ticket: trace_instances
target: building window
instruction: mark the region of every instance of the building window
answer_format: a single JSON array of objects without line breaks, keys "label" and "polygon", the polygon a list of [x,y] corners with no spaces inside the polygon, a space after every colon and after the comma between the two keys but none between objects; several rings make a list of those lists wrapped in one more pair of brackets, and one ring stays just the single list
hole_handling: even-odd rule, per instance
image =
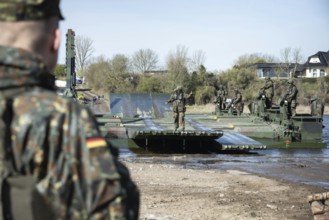
[{"label": "building window", "polygon": [[313,69],[312,73],[313,71],[313,77],[317,77],[317,69]]},{"label": "building window", "polygon": [[320,72],[320,77],[325,76],[325,72],[324,69],[321,69]]},{"label": "building window", "polygon": [[263,69],[263,77],[265,77],[270,76],[270,69]]},{"label": "building window", "polygon": [[310,58],[310,59],[309,63],[320,63],[320,61],[318,57],[314,57]]}]

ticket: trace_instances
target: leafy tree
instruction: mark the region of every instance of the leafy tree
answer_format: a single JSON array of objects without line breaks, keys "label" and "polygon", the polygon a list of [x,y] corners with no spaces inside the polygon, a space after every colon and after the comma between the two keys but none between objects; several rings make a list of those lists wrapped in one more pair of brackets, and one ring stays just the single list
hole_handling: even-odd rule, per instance
[{"label": "leafy tree", "polygon": [[258,53],[255,53],[251,54],[247,54],[239,56],[235,62],[233,68],[240,68],[247,67],[253,64],[260,63],[266,63],[275,61],[275,58],[272,56]]},{"label": "leafy tree", "polygon": [[65,66],[64,64],[57,64],[55,68],[53,73],[56,79],[61,79],[66,77]]},{"label": "leafy tree", "polygon": [[130,65],[130,61],[128,57],[122,54],[116,54],[112,59],[110,63],[111,63],[111,69],[110,76],[112,80],[113,87],[115,87],[115,91],[120,93],[125,92],[130,92],[134,91],[135,87],[134,85],[135,85],[134,77],[133,75],[129,73]]},{"label": "leafy tree", "polygon": [[204,87],[199,86],[196,91],[195,94],[195,100],[196,104],[206,104],[212,102],[214,100],[215,88],[212,86],[202,86]]},{"label": "leafy tree", "polygon": [[139,92],[161,93],[164,92],[167,80],[167,76],[165,75],[155,75],[151,76],[142,76],[138,85],[137,90]]},{"label": "leafy tree", "polygon": [[129,72],[130,62],[128,57],[122,54],[116,54],[118,55],[114,55],[111,61],[112,70],[113,74],[118,75],[124,75],[128,73]]},{"label": "leafy tree", "polygon": [[[239,57],[236,61],[234,65],[231,69],[221,72],[218,76],[218,81],[222,84],[227,87],[229,96],[233,97],[233,90],[236,88],[240,89],[241,92],[243,92],[244,98],[245,101],[251,101],[257,94],[259,89],[263,83],[263,81],[259,84],[255,81],[257,80],[255,72],[256,71],[252,64],[259,63],[273,62],[274,58],[270,56],[266,55],[258,54],[248,54]],[[251,85],[255,84],[255,86]]]},{"label": "leafy tree", "polygon": [[104,92],[134,92],[138,84],[138,77],[135,76],[129,73],[129,59],[125,55],[120,54],[116,55],[110,60],[103,57],[99,57],[91,64],[88,67],[85,71],[86,78],[88,84],[93,90],[98,91],[102,90]]},{"label": "leafy tree", "polygon": [[111,73],[111,62],[102,56],[97,58],[96,58],[94,62],[88,66],[88,67],[85,71],[86,81],[89,87],[94,90],[97,91],[101,90],[114,92],[115,90],[115,85],[113,85],[110,73]]}]

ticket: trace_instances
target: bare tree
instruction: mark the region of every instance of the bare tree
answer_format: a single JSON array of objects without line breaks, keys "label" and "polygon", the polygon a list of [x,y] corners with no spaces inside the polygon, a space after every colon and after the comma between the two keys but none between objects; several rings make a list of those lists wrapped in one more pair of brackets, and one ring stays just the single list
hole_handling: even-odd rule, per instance
[{"label": "bare tree", "polygon": [[197,71],[200,67],[202,64],[203,66],[206,59],[205,52],[201,50],[196,50],[198,51],[194,51],[192,57],[190,59],[190,70],[193,71]]},{"label": "bare tree", "polygon": [[289,74],[289,78],[292,78],[294,75],[297,69],[298,65],[302,60],[301,50],[300,48],[296,48],[292,49],[289,47],[285,48],[281,51],[281,63],[280,67],[283,72]]},{"label": "bare tree", "polygon": [[153,70],[156,68],[159,61],[158,56],[155,52],[150,49],[141,49],[134,53],[134,54],[132,57],[132,64],[135,70],[142,73],[145,73],[146,71]]},{"label": "bare tree", "polygon": [[294,70],[293,72],[295,73],[297,69],[298,65],[303,59],[303,57],[301,53],[301,48],[294,48],[292,56],[292,63],[294,63]]},{"label": "bare tree", "polygon": [[83,71],[92,55],[94,51],[93,45],[93,41],[90,38],[82,36],[77,36],[75,40],[76,48],[76,62],[78,70]]}]

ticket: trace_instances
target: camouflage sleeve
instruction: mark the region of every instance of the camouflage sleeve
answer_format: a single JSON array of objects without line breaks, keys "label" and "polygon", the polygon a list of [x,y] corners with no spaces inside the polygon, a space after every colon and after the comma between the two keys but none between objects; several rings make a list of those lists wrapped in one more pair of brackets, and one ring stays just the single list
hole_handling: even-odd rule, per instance
[{"label": "camouflage sleeve", "polygon": [[288,91],[286,98],[291,101],[296,95],[297,94],[297,90],[296,86],[292,86],[291,90],[290,91],[289,93]]},{"label": "camouflage sleeve", "polygon": [[139,195],[137,188],[130,178],[128,170],[110,153],[109,145],[103,137],[101,137],[95,119],[87,109],[83,108],[73,103],[63,117],[56,122],[50,125],[55,127],[51,130],[55,135],[51,137],[56,137],[56,131],[63,128],[60,143],[56,140],[51,141],[49,156],[53,161],[49,165],[51,167],[46,178],[41,183],[47,191],[49,198],[53,199],[54,207],[60,218],[67,219],[138,219]]},{"label": "camouflage sleeve", "polygon": [[274,84],[270,81],[266,82],[263,88],[268,89],[272,87],[273,85]]},{"label": "camouflage sleeve", "polygon": [[242,101],[242,96],[239,92],[236,97],[233,101],[233,104],[236,104]]},{"label": "camouflage sleeve", "polygon": [[167,103],[172,103],[175,99],[174,95],[171,95],[169,99],[168,98]]},{"label": "camouflage sleeve", "polygon": [[186,99],[190,99],[192,96],[193,95],[192,92],[186,95]]}]

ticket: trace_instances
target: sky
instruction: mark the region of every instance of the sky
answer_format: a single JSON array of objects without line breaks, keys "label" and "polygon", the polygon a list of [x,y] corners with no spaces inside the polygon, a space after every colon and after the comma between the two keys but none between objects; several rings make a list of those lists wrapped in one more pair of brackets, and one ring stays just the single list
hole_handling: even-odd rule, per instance
[{"label": "sky", "polygon": [[199,50],[203,51],[206,57],[204,65],[210,71],[221,71],[232,67],[239,56],[249,54],[257,53],[269,55],[280,58],[282,49],[289,47],[293,49],[299,48],[305,60],[310,56],[320,51],[329,51],[329,0],[161,0],[81,0],[77,1],[69,0],[61,0],[62,15],[66,18],[61,22],[62,38],[59,59],[59,63],[65,63],[65,35],[68,29],[73,29],[77,36],[89,37],[93,42],[94,50],[93,57],[102,56],[110,58],[117,54],[131,56],[140,49],[152,49],[159,57],[159,66],[164,68],[168,54],[179,46],[187,47],[190,55]]}]

